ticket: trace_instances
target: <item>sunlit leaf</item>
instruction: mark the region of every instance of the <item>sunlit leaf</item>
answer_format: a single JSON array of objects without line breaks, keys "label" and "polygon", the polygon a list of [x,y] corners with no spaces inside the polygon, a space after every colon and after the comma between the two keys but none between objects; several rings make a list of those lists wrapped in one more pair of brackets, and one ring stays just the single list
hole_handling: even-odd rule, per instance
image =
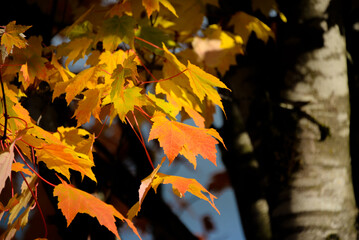
[{"label": "sunlit leaf", "polygon": [[7,54],[8,52],[9,54],[12,50],[13,46],[15,46],[19,48],[24,48],[27,46],[27,42],[24,37],[23,33],[28,29],[32,26],[30,26],[16,25],[16,21],[12,21],[7,25],[5,26],[5,30],[2,35],[1,38],[1,44],[5,46]]},{"label": "sunlit leaf", "polygon": [[[158,185],[161,184],[172,184],[173,191],[177,196],[182,197],[184,196],[186,192],[189,192],[197,197],[206,201],[220,214],[219,210],[216,207],[214,203],[214,199],[216,199],[216,197],[208,191],[199,183],[194,179],[190,179],[182,177],[163,174],[164,173],[157,173],[152,183],[152,186],[156,192]],[[208,194],[209,197],[203,194],[204,193]]]},{"label": "sunlit leaf", "polygon": [[67,226],[69,226],[74,218],[79,213],[85,213],[93,217],[97,218],[100,224],[104,226],[109,230],[116,235],[117,238],[120,238],[115,223],[115,217],[127,223],[138,237],[141,239],[136,228],[134,226],[131,221],[127,219],[112,206],[101,201],[101,200],[90,194],[75,188],[62,180],[62,183],[56,186],[53,191],[54,196],[58,197],[58,206],[67,220]]}]

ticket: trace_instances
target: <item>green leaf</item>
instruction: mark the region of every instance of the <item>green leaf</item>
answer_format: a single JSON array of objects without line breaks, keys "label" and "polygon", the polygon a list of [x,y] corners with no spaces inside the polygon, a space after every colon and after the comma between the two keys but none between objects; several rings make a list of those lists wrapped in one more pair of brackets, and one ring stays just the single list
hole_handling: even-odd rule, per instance
[{"label": "green leaf", "polygon": [[121,17],[115,16],[109,19],[104,20],[102,28],[103,42],[103,47],[107,50],[114,51],[122,41],[128,44],[133,48],[135,22],[133,18],[129,16],[125,15]]}]

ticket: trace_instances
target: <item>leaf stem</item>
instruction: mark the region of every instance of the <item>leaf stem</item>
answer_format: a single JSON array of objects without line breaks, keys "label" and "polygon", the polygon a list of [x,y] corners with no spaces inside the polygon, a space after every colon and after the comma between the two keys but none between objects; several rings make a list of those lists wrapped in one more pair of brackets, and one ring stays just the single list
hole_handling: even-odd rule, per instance
[{"label": "leaf stem", "polygon": [[45,179],[27,163],[24,157],[21,153],[17,146],[15,144],[15,149],[16,149],[20,157],[28,168],[34,173],[43,181],[53,187],[56,187],[56,185],[51,183]]},{"label": "leaf stem", "polygon": [[146,40],[136,36],[134,38],[148,44],[156,48],[157,49],[163,50],[163,49],[152,43]]},{"label": "leaf stem", "polygon": [[100,131],[97,136],[94,137],[94,139],[97,139],[101,134],[104,128],[104,126],[105,126],[108,119],[109,115],[107,115],[104,121],[104,123],[102,123],[102,127],[101,127]]},{"label": "leaf stem", "polygon": [[[126,119],[129,124],[135,133],[137,137],[141,143],[141,144],[144,148],[148,159],[150,163],[152,168],[154,169],[154,167],[150,156],[145,145],[143,138],[142,137],[141,139],[142,135],[139,128],[139,131],[141,135],[141,138],[138,134],[135,129],[133,125],[130,121],[126,115]],[[137,119],[136,121],[135,119],[136,123],[137,123]],[[133,117],[136,119],[135,116]]]},{"label": "leaf stem", "polygon": [[156,78],[151,72],[144,64],[138,55],[136,53],[136,56],[140,63],[145,69],[148,74],[156,81],[158,81]]}]

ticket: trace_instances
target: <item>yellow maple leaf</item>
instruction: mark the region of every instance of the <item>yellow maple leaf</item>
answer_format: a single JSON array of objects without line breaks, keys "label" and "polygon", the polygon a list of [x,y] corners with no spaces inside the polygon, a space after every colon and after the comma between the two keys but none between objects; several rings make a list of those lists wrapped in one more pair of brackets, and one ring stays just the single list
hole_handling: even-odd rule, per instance
[{"label": "yellow maple leaf", "polygon": [[59,127],[55,133],[53,135],[57,138],[63,143],[70,147],[75,151],[89,156],[90,159],[93,160],[92,149],[93,151],[93,145],[95,138],[94,134],[89,133],[88,131],[84,129],[71,127],[67,128],[63,127]]},{"label": "yellow maple leaf", "polygon": [[64,43],[60,45],[57,49],[57,55],[61,57],[62,57],[66,56],[67,58],[65,62],[65,66],[68,66],[71,61],[73,61],[73,63],[77,62],[79,59],[84,58],[86,54],[88,54],[93,42],[93,40],[89,38],[85,37],[80,37],[82,38],[77,38],[67,43]]},{"label": "yellow maple leaf", "polygon": [[[224,75],[231,65],[236,65],[236,55],[245,53],[242,47],[243,42],[241,36],[235,36],[229,32],[223,31],[219,25],[213,24],[208,27],[203,33],[205,37],[194,37],[192,44],[194,50],[198,57],[197,61],[199,61],[203,63],[205,67],[213,68],[217,68],[222,75]],[[215,73],[215,70],[211,71]]]},{"label": "yellow maple leaf", "polygon": [[172,5],[168,0],[142,0],[142,4],[145,8],[147,13],[147,16],[150,17],[154,11],[160,12],[160,3],[164,6],[172,13],[177,17],[179,17],[178,16],[175,9]]},{"label": "yellow maple leaf", "polygon": [[8,55],[12,50],[14,45],[15,46],[19,48],[25,48],[27,45],[27,41],[25,40],[23,32],[24,32],[32,26],[30,26],[16,25],[16,21],[12,21],[7,25],[6,26],[1,38],[1,44],[4,45],[7,53]]},{"label": "yellow maple leaf", "polygon": [[250,15],[244,12],[240,12],[242,11],[236,13],[232,16],[228,25],[230,26],[234,26],[234,33],[239,35],[242,37],[244,44],[246,44],[251,33],[254,31],[257,37],[265,42],[267,42],[270,37],[274,39],[275,37],[273,31],[265,24],[257,18]]},{"label": "yellow maple leaf", "polygon": [[133,17],[125,15],[119,17],[116,15],[111,18],[104,20],[101,29],[100,33],[103,44],[103,48],[111,52],[117,48],[119,44],[123,42],[129,45],[134,49],[134,33],[135,21]]},{"label": "yellow maple leaf", "polygon": [[[141,93],[143,89],[139,87],[135,86],[131,83],[129,83],[125,88],[122,95],[118,94],[114,95],[115,96],[111,99],[110,95],[107,96],[103,101],[102,105],[105,105],[109,103],[113,103],[115,112],[124,123],[126,115],[129,111],[133,111],[135,106],[142,106],[146,104],[146,96]],[[113,115],[115,114],[111,115],[111,119],[115,116]]]},{"label": "yellow maple leaf", "polygon": [[74,116],[76,117],[77,121],[77,126],[79,126],[90,121],[91,114],[91,112],[93,116],[100,121],[100,117],[99,116],[101,109],[100,105],[101,103],[101,92],[100,90],[95,88],[96,89],[90,89],[86,91],[83,93],[84,97],[83,99],[79,101],[77,109],[75,111]]},{"label": "yellow maple leaf", "polygon": [[85,87],[91,89],[98,87],[98,77],[102,74],[103,74],[102,70],[103,66],[102,65],[99,65],[92,67],[82,71],[77,75],[69,81],[67,82],[57,84],[55,87],[54,95],[57,96],[62,93],[66,92],[66,100],[68,104],[74,99],[76,95],[80,93]]},{"label": "yellow maple leaf", "polygon": [[94,165],[93,161],[89,157],[88,155],[76,152],[71,148],[62,144],[53,144],[49,145],[45,145],[41,148],[37,150],[37,161],[41,161],[46,164],[47,168],[52,169],[59,173],[63,174],[69,181],[70,177],[69,169],[72,169],[81,173],[82,179],[86,175],[92,180],[96,182],[96,178],[94,174],[91,169]]},{"label": "yellow maple leaf", "polygon": [[192,64],[188,61],[188,65],[187,66],[188,70],[184,73],[187,75],[190,80],[190,84],[192,88],[194,93],[198,96],[200,100],[204,100],[204,97],[207,96],[210,101],[221,107],[221,108],[224,113],[223,103],[222,105],[221,98],[218,92],[215,88],[216,87],[224,88],[229,90],[229,88],[222,82],[216,77],[208,73],[207,73],[200,68]]}]

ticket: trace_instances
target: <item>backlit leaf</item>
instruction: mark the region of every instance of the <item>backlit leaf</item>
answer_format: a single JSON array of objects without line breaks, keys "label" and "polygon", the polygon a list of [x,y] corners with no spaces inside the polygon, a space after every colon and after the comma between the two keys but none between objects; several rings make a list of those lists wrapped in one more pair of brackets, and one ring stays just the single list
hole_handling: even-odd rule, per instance
[{"label": "backlit leaf", "polygon": [[128,218],[131,220],[137,215],[141,208],[141,206],[149,190],[152,186],[152,183],[156,176],[156,175],[162,164],[165,159],[165,156],[162,160],[162,162],[154,169],[150,175],[145,178],[146,179],[141,180],[141,184],[139,190],[138,189],[139,195],[139,200],[128,212]]},{"label": "backlit leaf", "polygon": [[80,102],[79,100],[78,106],[74,114],[77,120],[77,126],[79,126],[90,121],[91,113],[96,119],[100,120],[99,113],[100,115],[101,107],[100,108],[101,100],[101,94],[100,90],[95,88],[96,89],[90,89],[86,91],[83,93],[84,97]]},{"label": "backlit leaf", "polygon": [[241,36],[245,44],[247,43],[249,37],[252,32],[256,32],[255,33],[257,37],[265,42],[267,42],[270,37],[274,39],[275,37],[273,31],[265,24],[257,18],[247,14],[248,13],[242,12],[238,12],[232,16],[229,23],[230,26],[234,25],[234,33],[235,33]]},{"label": "backlit leaf", "polygon": [[5,30],[1,38],[1,44],[5,46],[7,54],[8,53],[9,54],[14,46],[18,47],[19,48],[24,48],[27,46],[27,42],[24,37],[23,33],[28,29],[32,26],[30,26],[16,25],[16,21],[12,21],[7,25],[5,26]]},{"label": "backlit leaf", "polygon": [[134,30],[135,22],[133,18],[129,16],[125,15],[119,17],[115,15],[114,17],[104,20],[103,25],[101,29],[103,37],[103,47],[111,52],[116,49],[121,42],[125,42],[131,46],[133,46],[134,36]]},{"label": "backlit leaf", "polygon": [[1,192],[5,186],[5,185],[7,178],[10,178],[12,166],[14,159],[14,146],[15,142],[13,142],[10,146],[8,150],[5,151],[0,154],[0,194]]},{"label": "backlit leaf", "polygon": [[89,53],[89,50],[93,42],[93,40],[86,37],[81,37],[73,40],[67,43],[64,43],[60,45],[57,49],[57,55],[61,57],[62,56],[66,56],[67,58],[64,65],[68,66],[71,61],[73,61],[73,63],[77,62],[78,60],[85,57],[85,55]]},{"label": "backlit leaf", "polygon": [[12,164],[11,170],[17,172],[22,172],[30,176],[32,175],[32,173],[29,169],[24,167],[25,165],[19,162],[16,162]]},{"label": "backlit leaf", "polygon": [[75,188],[63,181],[63,182],[55,187],[53,192],[54,196],[58,197],[58,208],[61,210],[67,221],[67,226],[69,226],[74,218],[79,213],[85,213],[93,217],[97,218],[100,224],[104,226],[109,230],[116,235],[117,238],[120,238],[115,223],[115,217],[127,223],[138,237],[141,239],[137,230],[134,226],[131,221],[127,219],[111,205],[105,203],[101,201],[101,200],[90,194]]},{"label": "backlit leaf", "polygon": [[91,169],[94,165],[93,161],[85,154],[77,153],[72,149],[63,145],[52,144],[50,145],[46,145],[41,148],[37,150],[38,161],[42,161],[46,164],[47,168],[52,169],[59,173],[63,174],[69,181],[70,177],[69,169],[75,170],[81,173],[82,179],[86,175],[92,180],[96,182],[96,178],[94,174]]},{"label": "backlit leaf", "polygon": [[[173,191],[177,196],[182,197],[184,196],[186,192],[189,192],[197,197],[206,201],[220,214],[219,210],[216,207],[214,203],[214,199],[216,199],[216,197],[208,191],[199,183],[194,179],[190,179],[182,177],[163,174],[164,173],[157,173],[152,183],[152,186],[156,192],[158,185],[161,184],[172,184]],[[206,193],[210,196],[208,197],[202,193]]]},{"label": "backlit leaf", "polygon": [[79,128],[69,127],[67,128],[63,127],[59,127],[55,133],[53,135],[57,138],[63,143],[70,147],[76,152],[84,154],[89,156],[90,159],[93,160],[93,156],[92,153],[93,149],[93,145],[95,138],[94,134],[89,133],[87,130]]},{"label": "backlit leaf", "polygon": [[153,123],[148,140],[158,139],[159,142],[171,164],[178,154],[181,154],[189,160],[194,166],[196,169],[196,159],[197,155],[201,155],[203,158],[207,159],[216,165],[216,145],[218,142],[214,137],[212,131],[216,131],[214,130],[208,131],[208,129],[202,128],[198,128],[174,121],[168,120],[162,113],[158,112],[154,114],[152,119]]}]

